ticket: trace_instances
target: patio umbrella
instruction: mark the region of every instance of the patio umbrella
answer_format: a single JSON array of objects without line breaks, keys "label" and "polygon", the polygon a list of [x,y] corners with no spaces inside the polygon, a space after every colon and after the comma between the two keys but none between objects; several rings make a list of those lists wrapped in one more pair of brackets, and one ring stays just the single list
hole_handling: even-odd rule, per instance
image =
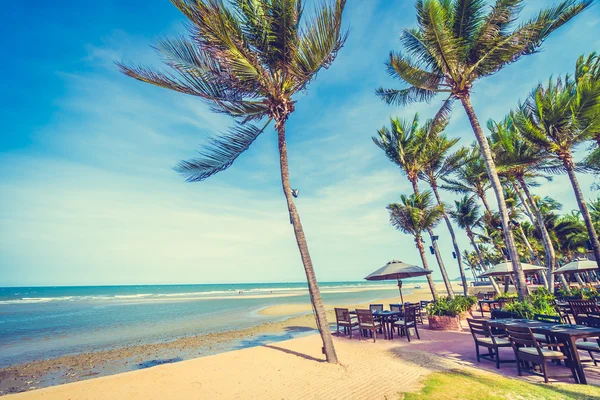
[{"label": "patio umbrella", "polygon": [[414,277],[423,276],[433,272],[418,266],[409,264],[396,260],[392,260],[382,267],[365,277],[366,280],[373,281],[393,280],[397,280],[402,304],[402,308],[404,305],[402,290],[402,279]]},{"label": "patio umbrella", "polygon": [[596,261],[592,261],[585,259],[587,260],[576,260],[569,263],[559,268],[552,272],[554,274],[577,273],[597,269],[598,265]]},{"label": "patio umbrella", "polygon": [[[511,262],[505,262],[496,265],[490,268],[478,277],[506,276],[510,275],[514,273]],[[525,274],[530,273],[546,270],[547,268],[530,264],[525,263],[521,263],[521,266]]]}]

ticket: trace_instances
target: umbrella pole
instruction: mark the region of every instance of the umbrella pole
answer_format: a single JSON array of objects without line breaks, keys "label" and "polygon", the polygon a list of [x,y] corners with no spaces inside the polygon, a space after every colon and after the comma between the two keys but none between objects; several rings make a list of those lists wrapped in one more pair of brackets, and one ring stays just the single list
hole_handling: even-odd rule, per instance
[{"label": "umbrella pole", "polygon": [[510,277],[508,276],[505,277],[504,288],[504,293],[507,293],[509,291]]},{"label": "umbrella pole", "polygon": [[398,285],[401,301],[401,306],[403,313],[404,311],[404,304],[402,290],[402,282],[399,278],[398,280]]}]

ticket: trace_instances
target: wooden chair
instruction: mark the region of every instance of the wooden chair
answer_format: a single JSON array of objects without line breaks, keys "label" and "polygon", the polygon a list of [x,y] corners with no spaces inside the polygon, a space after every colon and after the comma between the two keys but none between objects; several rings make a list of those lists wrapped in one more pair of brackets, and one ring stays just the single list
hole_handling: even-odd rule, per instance
[{"label": "wooden chair", "polygon": [[[577,342],[576,347],[578,350],[587,351],[589,354],[596,367],[599,361],[594,354],[600,354],[600,338],[596,338],[596,341],[588,341],[584,338],[584,342]],[[600,328],[600,318],[595,316],[591,316],[587,317],[582,317],[579,322],[584,325],[596,328]]]},{"label": "wooden chair", "polygon": [[572,324],[571,318],[570,318],[569,314],[571,313],[571,310],[569,305],[560,305],[556,304],[554,307],[556,311],[559,315],[561,319],[561,323]]},{"label": "wooden chair", "polygon": [[381,331],[382,327],[381,322],[375,320],[371,309],[356,309],[356,313],[358,321],[358,326],[360,330],[359,341],[364,331],[369,331],[373,337],[373,341],[376,342],[377,329]]},{"label": "wooden chair", "polygon": [[353,321],[349,311],[347,308],[335,308],[336,321],[337,329],[337,335],[340,336],[340,327],[343,327],[345,334],[349,334],[349,338],[352,339],[352,332],[353,328],[358,328],[358,321]]},{"label": "wooden chair", "polygon": [[393,311],[402,311],[402,306],[399,304],[390,304],[389,307],[390,305],[390,310]]},{"label": "wooden chair", "polygon": [[549,344],[543,344],[538,342],[529,328],[521,327],[506,325],[506,331],[514,352],[517,363],[518,375],[521,376],[523,368],[530,362],[539,365],[542,371],[542,375],[529,368],[529,372],[534,374],[543,376],[545,383],[548,383],[547,365],[546,364],[548,360],[552,361],[555,360],[559,361],[564,360],[567,365],[569,365],[574,380],[576,381],[576,374],[573,360],[568,357],[565,352],[551,349],[549,347],[564,349],[566,344],[558,342],[558,338],[552,338],[553,343]]},{"label": "wooden chair", "polygon": [[576,324],[579,324],[580,317],[587,317],[591,315],[600,315],[600,309],[597,304],[593,301],[587,300],[581,300],[577,301],[570,301],[568,302],[573,314]]},{"label": "wooden chair", "polygon": [[414,307],[415,309],[416,322],[422,324],[423,324],[421,304],[419,303],[409,303],[405,304],[405,307],[410,306],[410,307]]},{"label": "wooden chair", "polygon": [[427,313],[427,306],[432,302],[427,300],[426,300],[422,300],[418,303],[420,303],[420,308],[421,318],[422,322],[425,317],[426,319]]},{"label": "wooden chair", "polygon": [[[475,342],[477,361],[480,362],[480,357],[496,363],[496,368],[499,369],[502,362],[515,362],[515,360],[500,360],[499,348],[510,348],[511,345],[505,334],[494,334],[485,320],[466,319]],[[479,349],[480,346],[488,349],[488,355],[481,355]]]},{"label": "wooden chair", "polygon": [[370,310],[373,311],[383,311],[384,309],[384,305],[382,304],[370,304],[369,307]]},{"label": "wooden chair", "polygon": [[409,342],[411,341],[410,334],[410,328],[414,328],[417,338],[420,339],[420,336],[418,331],[417,324],[416,308],[410,305],[405,307],[404,314],[403,318],[396,321],[392,323],[392,328],[397,328],[399,337],[400,336],[406,335]]}]

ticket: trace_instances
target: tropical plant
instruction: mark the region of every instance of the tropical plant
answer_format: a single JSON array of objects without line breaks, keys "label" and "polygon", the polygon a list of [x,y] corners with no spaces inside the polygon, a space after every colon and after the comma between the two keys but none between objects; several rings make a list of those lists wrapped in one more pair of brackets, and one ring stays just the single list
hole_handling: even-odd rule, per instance
[{"label": "tropical plant", "polygon": [[477,298],[474,296],[465,296],[459,295],[454,298],[446,297],[441,298],[436,301],[429,304],[427,308],[427,312],[429,316],[446,316],[455,317],[470,310],[472,306],[477,303]]},{"label": "tropical plant", "polygon": [[529,319],[533,318],[536,313],[535,309],[531,302],[527,300],[522,301],[515,301],[508,303],[504,306],[502,310],[508,312],[515,314],[519,318]]},{"label": "tropical plant", "polygon": [[187,37],[182,36],[160,40],[155,47],[172,71],[165,72],[148,67],[118,63],[122,72],[131,77],[164,88],[199,97],[207,102],[215,112],[226,114],[234,118],[237,124],[230,132],[212,138],[196,159],[181,162],[176,169],[191,182],[201,181],[229,167],[273,121],[277,132],[281,180],[289,214],[307,278],[309,291],[326,356],[328,362],[336,363],[337,359],[301,221],[293,200],[289,177],[285,124],[295,107],[294,95],[305,90],[321,69],[330,67],[347,36],[341,28],[345,0],[337,0],[332,4],[323,3],[304,19],[302,0],[235,0],[226,4],[221,0],[171,0],[189,21]]},{"label": "tropical plant", "polygon": [[[449,139],[443,131],[447,123],[443,122],[438,124],[439,128],[431,131],[428,133],[424,148],[421,153],[422,160],[421,161],[422,169],[419,173],[419,177],[428,183],[434,194],[438,205],[443,205],[439,191],[438,182],[440,178],[451,174],[459,168],[467,153],[466,148],[461,148],[454,152],[450,152],[460,139],[458,138]],[[468,294],[468,286],[464,269],[462,263],[462,258],[455,234],[454,229],[446,212],[444,210],[444,218],[448,230],[450,234],[463,286],[463,292],[466,297]]]},{"label": "tropical plant", "polygon": [[519,130],[523,136],[549,154],[553,154],[564,166],[574,191],[578,206],[584,220],[596,259],[600,262],[600,243],[576,175],[576,166],[573,156],[573,151],[577,146],[590,138],[593,133],[600,129],[600,85],[589,90],[586,86],[577,84],[576,80],[568,75],[564,78],[549,79],[547,86],[540,84],[531,93],[525,102],[519,105],[518,110],[513,113],[513,119]]},{"label": "tropical plant", "polygon": [[[419,173],[423,168],[424,159],[423,155],[428,143],[428,139],[432,131],[443,129],[440,125],[436,126],[432,126],[431,121],[427,121],[423,126],[419,125],[419,121],[418,114],[415,114],[412,120],[403,120],[391,118],[391,123],[389,129],[385,126],[378,131],[378,137],[372,137],[375,144],[384,151],[389,160],[398,166],[405,174],[412,186],[414,194],[419,194],[418,181],[419,177]],[[444,281],[448,295],[453,298],[455,295],[438,247],[436,236],[430,226],[427,230],[431,240],[434,253]]]},{"label": "tropical plant", "polygon": [[[433,205],[431,197],[431,192],[426,191],[421,193],[415,193],[409,196],[401,195],[401,203],[395,203],[387,205],[390,215],[390,223],[397,229],[406,234],[412,235],[421,258],[424,268],[429,269],[424,249],[422,236],[423,232],[436,226],[443,217],[443,207],[439,205]],[[427,277],[433,299],[437,301],[438,295],[430,273]]]},{"label": "tropical plant", "polygon": [[534,53],[549,35],[589,6],[593,0],[566,0],[540,12],[530,20],[519,25],[513,25],[524,5],[524,0],[496,0],[493,6],[487,10],[487,2],[483,0],[418,0],[416,4],[418,28],[404,30],[400,39],[405,51],[401,53],[391,53],[387,66],[389,73],[409,86],[403,89],[378,89],[377,93],[388,104],[406,105],[414,102],[431,101],[438,92],[448,94],[437,116],[448,114],[453,100],[460,100],[467,114],[483,156],[489,178],[495,193],[502,220],[507,247],[512,261],[520,297],[524,299],[527,295],[526,280],[519,262],[515,244],[509,226],[509,218],[502,192],[501,184],[495,167],[490,148],[471,103],[470,94],[475,81],[493,74],[524,56]]}]

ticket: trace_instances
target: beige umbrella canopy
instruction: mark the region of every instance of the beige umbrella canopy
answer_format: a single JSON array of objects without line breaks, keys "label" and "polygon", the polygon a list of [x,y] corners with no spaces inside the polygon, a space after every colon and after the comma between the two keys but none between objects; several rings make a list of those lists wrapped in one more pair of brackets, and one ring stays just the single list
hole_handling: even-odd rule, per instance
[{"label": "beige umbrella canopy", "polygon": [[[494,267],[490,268],[478,277],[504,276],[512,275],[514,272],[512,267],[512,263],[508,262],[504,262],[496,265]],[[525,263],[521,263],[521,266],[525,274],[539,272],[547,269],[547,268],[530,264]]]},{"label": "beige umbrella canopy", "polygon": [[422,276],[432,273],[432,271],[418,266],[405,263],[397,260],[394,260],[389,262],[384,266],[365,277],[366,280],[374,281],[391,280],[397,280],[402,304],[403,307],[402,284],[401,279],[406,279],[406,278]]},{"label": "beige umbrella canopy", "polygon": [[577,273],[592,270],[598,269],[598,265],[596,261],[584,260],[575,260],[563,266],[552,272],[554,274]]}]

